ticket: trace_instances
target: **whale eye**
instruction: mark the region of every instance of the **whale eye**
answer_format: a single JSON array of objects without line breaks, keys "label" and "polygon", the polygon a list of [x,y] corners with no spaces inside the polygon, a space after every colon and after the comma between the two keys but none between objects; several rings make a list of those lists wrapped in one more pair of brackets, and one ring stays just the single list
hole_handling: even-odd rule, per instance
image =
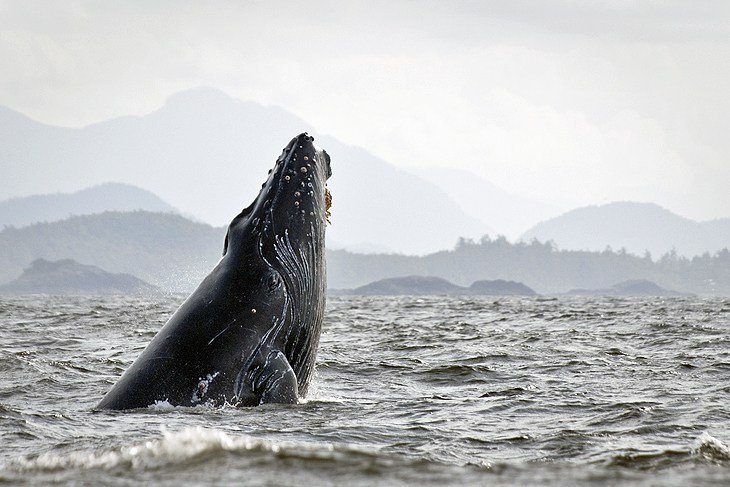
[{"label": "whale eye", "polygon": [[271,273],[267,279],[267,285],[270,292],[272,292],[279,288],[282,283],[281,276],[277,273]]}]

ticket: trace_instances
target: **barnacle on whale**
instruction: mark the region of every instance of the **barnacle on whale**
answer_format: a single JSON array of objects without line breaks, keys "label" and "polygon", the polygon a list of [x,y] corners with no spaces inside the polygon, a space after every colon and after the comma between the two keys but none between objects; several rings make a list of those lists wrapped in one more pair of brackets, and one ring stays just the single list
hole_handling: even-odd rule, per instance
[{"label": "barnacle on whale", "polygon": [[326,219],[327,223],[331,224],[330,217],[331,219],[331,214],[330,209],[332,206],[332,197],[330,192],[328,188],[326,186],[325,188],[325,192],[326,214]]}]

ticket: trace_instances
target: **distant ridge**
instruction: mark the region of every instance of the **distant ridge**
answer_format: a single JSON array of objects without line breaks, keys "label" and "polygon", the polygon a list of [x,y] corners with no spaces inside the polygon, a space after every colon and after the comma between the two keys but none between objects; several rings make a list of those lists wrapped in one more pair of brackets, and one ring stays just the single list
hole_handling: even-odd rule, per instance
[{"label": "distant ridge", "polygon": [[21,294],[91,294],[95,295],[104,294],[141,294],[160,293],[159,289],[129,274],[107,272],[96,266],[81,264],[71,259],[66,259],[55,261],[48,261],[44,259],[36,259],[24,271],[22,275],[15,280],[0,287],[0,293]]},{"label": "distant ridge", "polygon": [[438,252],[420,257],[397,255],[365,255],[336,250],[328,250],[328,286],[334,289],[353,289],[380,279],[413,275],[427,275],[440,277],[461,286],[484,279],[522,282],[540,294],[562,294],[574,289],[605,289],[619,282],[640,279],[649,280],[664,288],[686,293],[706,295],[730,295],[730,250],[726,249],[710,254],[688,259],[672,254],[667,254],[656,260],[620,252],[609,251],[593,252],[556,249],[551,243],[529,242],[511,243],[504,238],[492,239],[484,238],[477,242],[464,240],[452,250]]},{"label": "distant ridge", "polygon": [[174,208],[150,192],[129,184],[115,183],[105,183],[70,193],[61,193],[12,198],[4,201],[0,201],[0,228],[7,226],[21,227],[40,222],[53,222],[74,216],[95,214],[107,211],[128,211],[141,210],[155,212],[177,212]]},{"label": "distant ridge", "polygon": [[509,281],[499,279],[495,280],[481,280],[473,282],[469,288],[470,294],[495,295],[516,295],[527,296],[538,295],[535,291],[521,282]]},{"label": "distant ridge", "polygon": [[[522,283],[541,294],[561,294],[573,289],[608,289],[616,283],[639,279],[648,280],[664,288],[686,293],[730,296],[730,250],[724,249],[713,254],[687,259],[669,253],[656,260],[619,252],[558,251],[553,245],[536,242],[512,244],[502,237],[495,240],[483,238],[478,242],[463,240],[453,250],[437,252],[420,257],[391,254],[355,254],[340,250],[327,250],[328,287],[332,289],[352,289],[378,280],[401,276],[434,276],[463,287],[480,280],[489,280],[493,282],[473,284],[483,294],[497,294],[491,288],[502,280],[500,288],[505,288],[507,280]],[[0,232],[0,284],[18,277],[33,260],[43,258],[47,260],[72,259],[102,268],[109,272],[132,274],[167,291],[192,291],[220,259],[226,229],[193,222],[179,215],[138,211],[134,212],[108,212],[96,215],[77,216],[57,222],[36,224],[22,228],[8,227]]]},{"label": "distant ridge", "polygon": [[408,276],[382,279],[351,290],[339,290],[338,294],[360,295],[364,296],[375,295],[536,295],[535,291],[521,283],[502,280],[485,280],[475,281],[469,288],[456,285],[443,278],[431,276],[415,276]]},{"label": "distant ridge", "polygon": [[347,294],[360,295],[446,295],[457,294],[462,288],[440,277],[428,276],[407,276],[403,277],[388,278],[376,281],[346,292]]},{"label": "distant ridge", "polygon": [[606,289],[573,289],[566,294],[576,295],[601,296],[679,296],[688,294],[665,289],[650,281],[641,279],[624,281],[616,284]]},{"label": "distant ridge", "polygon": [[159,109],[141,116],[125,116],[111,119],[80,128],[65,128],[41,124],[10,110],[0,109],[0,199],[54,191],[67,192],[108,181],[119,181],[148,189],[183,213],[214,225],[227,225],[235,215],[255,198],[275,160],[292,137],[306,130],[314,135],[316,144],[327,150],[332,160],[333,175],[328,184],[333,196],[332,223],[327,234],[346,248],[387,248],[397,252],[421,254],[452,247],[460,236],[478,237],[487,231],[480,222],[468,215],[440,188],[383,160],[368,152],[369,140],[358,141],[364,148],[353,147],[316,132],[310,124],[284,109],[236,99],[217,89],[201,87],[174,94]]},{"label": "distant ridge", "polygon": [[630,253],[641,256],[648,250],[655,258],[674,250],[677,254],[689,257],[700,255],[706,252],[712,253],[730,246],[730,218],[699,222],[681,217],[664,208],[652,203],[617,202],[604,205],[582,207],[536,225],[522,235],[522,240],[554,241],[560,249],[602,251],[609,245],[614,251],[623,248]]},{"label": "distant ridge", "polygon": [[213,267],[221,255],[225,229],[191,221],[177,214],[136,211],[132,212],[107,212],[95,215],[76,216],[65,220],[49,223],[41,223],[22,228],[6,228],[0,232],[0,283],[7,282],[19,276],[32,261],[40,258],[48,260],[71,259],[100,267],[108,272],[132,274],[167,291],[191,291]]},{"label": "distant ridge", "polygon": [[467,214],[485,223],[484,232],[494,236],[503,235],[512,241],[516,240],[522,232],[541,220],[558,215],[561,211],[549,201],[533,201],[506,191],[472,172],[452,167],[422,167],[409,169],[413,173],[444,189],[449,196],[456,201]]}]

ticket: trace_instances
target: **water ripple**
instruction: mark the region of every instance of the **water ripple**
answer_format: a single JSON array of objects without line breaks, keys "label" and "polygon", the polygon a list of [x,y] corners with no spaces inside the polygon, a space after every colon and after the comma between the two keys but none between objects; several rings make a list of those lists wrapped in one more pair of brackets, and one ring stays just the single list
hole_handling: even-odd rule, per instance
[{"label": "water ripple", "polygon": [[182,475],[191,484],[217,483],[359,485],[616,485],[685,485],[730,483],[730,411],[727,407],[730,377],[730,308],[727,299],[685,298],[662,299],[582,298],[337,297],[330,299],[311,396],[300,405],[269,405],[257,408],[156,408],[132,412],[92,412],[93,407],[185,297],[177,296],[156,298],[31,296],[0,299],[0,325],[5,333],[0,348],[0,434],[1,482],[108,484],[152,483],[178,486]]}]

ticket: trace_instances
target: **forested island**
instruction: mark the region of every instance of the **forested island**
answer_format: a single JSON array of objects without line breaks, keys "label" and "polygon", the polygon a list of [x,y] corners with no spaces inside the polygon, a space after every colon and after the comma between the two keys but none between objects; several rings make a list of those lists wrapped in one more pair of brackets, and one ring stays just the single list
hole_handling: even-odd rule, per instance
[{"label": "forested island", "polygon": [[382,278],[412,275],[439,276],[461,286],[467,286],[474,281],[488,279],[500,279],[521,282],[541,294],[558,294],[577,289],[608,289],[618,283],[640,279],[650,281],[665,289],[703,295],[730,295],[730,251],[726,248],[713,254],[706,253],[690,259],[671,252],[655,260],[649,253],[639,256],[628,253],[624,249],[615,250],[608,248],[601,252],[559,250],[552,242],[542,243],[538,241],[511,243],[503,237],[492,239],[486,236],[478,241],[461,239],[453,250],[443,251],[423,256],[386,255],[382,254],[355,254],[341,250],[328,252],[331,288],[354,288]]},{"label": "forested island", "polygon": [[458,286],[439,276],[408,276],[382,279],[354,289],[338,290],[332,290],[332,292],[341,295],[354,295],[369,296],[380,295],[384,296],[407,295],[478,295],[501,296],[532,296],[536,295],[535,291],[521,283],[502,280],[484,280],[476,281],[468,287]]}]

